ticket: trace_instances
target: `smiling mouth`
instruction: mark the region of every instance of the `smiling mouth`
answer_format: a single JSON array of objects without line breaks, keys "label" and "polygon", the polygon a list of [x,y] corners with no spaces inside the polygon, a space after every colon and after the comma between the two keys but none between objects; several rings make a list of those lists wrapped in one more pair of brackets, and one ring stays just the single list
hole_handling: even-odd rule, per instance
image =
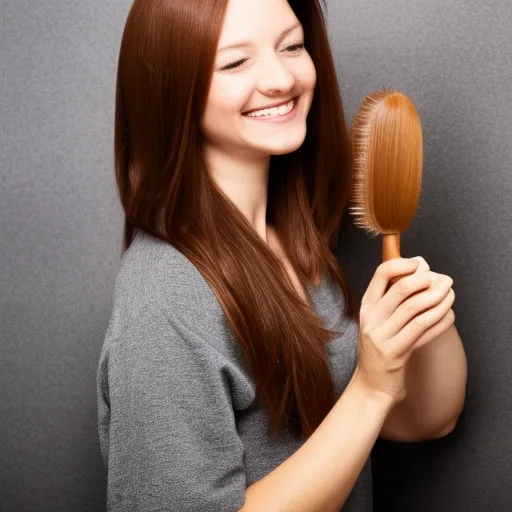
[{"label": "smiling mouth", "polygon": [[278,117],[286,115],[292,111],[295,107],[300,96],[296,96],[290,100],[282,103],[274,107],[255,110],[243,112],[242,115],[246,117],[263,117],[261,118],[270,117],[268,118]]}]

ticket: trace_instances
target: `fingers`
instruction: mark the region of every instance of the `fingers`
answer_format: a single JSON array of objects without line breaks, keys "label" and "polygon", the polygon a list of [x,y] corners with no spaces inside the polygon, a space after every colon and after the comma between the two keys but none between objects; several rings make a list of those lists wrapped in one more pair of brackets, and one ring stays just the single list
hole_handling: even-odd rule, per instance
[{"label": "fingers", "polygon": [[[416,272],[403,278],[392,286],[374,308],[370,314],[369,320],[371,325],[379,325],[385,322],[392,316],[402,303],[407,302],[412,299],[412,295],[426,289],[430,288],[432,284],[432,276],[435,274],[427,270],[422,272],[417,270]],[[391,336],[397,333],[398,331],[391,333]],[[399,330],[404,326],[402,325],[397,329]]]},{"label": "fingers", "polygon": [[[411,259],[419,261],[419,264],[417,268],[414,273],[419,273],[421,272],[430,270],[430,268],[426,261],[423,257],[419,256],[412,258]],[[385,294],[393,285],[399,281],[404,278],[404,276],[400,276],[398,277],[390,278],[389,282],[386,289],[386,290]]]},{"label": "fingers", "polygon": [[454,324],[455,320],[455,314],[453,309],[449,309],[449,310],[446,314],[440,321],[423,333],[418,340],[415,341],[412,347],[413,351],[418,349],[427,344],[435,339],[447,330],[450,326]]},{"label": "fingers", "polygon": [[361,305],[369,308],[378,303],[385,293],[390,278],[406,274],[410,274],[416,271],[421,261],[417,259],[396,258],[380,264],[377,268],[362,298]]},{"label": "fingers", "polygon": [[448,276],[429,271],[418,274],[414,274],[403,279],[402,282],[396,284],[384,297],[379,304],[380,313],[386,320],[381,323],[382,334],[388,338],[396,335],[405,325],[422,312],[439,304],[447,295],[453,283],[453,279]]},{"label": "fingers", "polygon": [[425,311],[414,318],[397,334],[392,338],[388,340],[388,343],[393,344],[393,352],[399,356],[405,354],[420,338],[429,329],[443,319],[450,309],[453,304],[455,299],[455,294],[452,288],[438,305]]},{"label": "fingers", "polygon": [[420,256],[418,256],[411,259],[417,260],[419,261],[419,265],[416,271],[416,272],[425,271],[429,271],[430,269],[430,267],[424,258]]}]

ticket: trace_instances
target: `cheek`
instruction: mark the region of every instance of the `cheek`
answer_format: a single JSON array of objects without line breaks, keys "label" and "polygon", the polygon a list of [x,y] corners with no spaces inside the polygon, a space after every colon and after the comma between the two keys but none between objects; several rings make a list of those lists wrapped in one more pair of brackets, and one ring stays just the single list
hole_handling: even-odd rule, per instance
[{"label": "cheek", "polygon": [[223,76],[213,80],[210,90],[206,108],[207,115],[214,114],[217,116],[231,116],[239,114],[243,111],[244,107],[250,96],[250,88],[247,83],[234,77],[227,77]]},{"label": "cheek", "polygon": [[308,55],[301,69],[300,80],[304,87],[310,89],[314,89],[316,84],[316,77],[317,79],[316,70],[314,64],[312,60]]},{"label": "cheek", "polygon": [[210,89],[201,128],[204,136],[212,143],[232,138],[235,133],[237,133],[240,127],[238,123],[242,123],[241,114],[250,98],[252,90],[246,79],[242,80],[237,77],[231,76],[220,76],[213,79]]},{"label": "cheek", "polygon": [[293,62],[293,66],[290,70],[294,75],[296,79],[297,84],[304,93],[312,92],[315,87],[317,77],[315,67],[313,62],[309,54],[305,54],[299,61],[299,59]]}]

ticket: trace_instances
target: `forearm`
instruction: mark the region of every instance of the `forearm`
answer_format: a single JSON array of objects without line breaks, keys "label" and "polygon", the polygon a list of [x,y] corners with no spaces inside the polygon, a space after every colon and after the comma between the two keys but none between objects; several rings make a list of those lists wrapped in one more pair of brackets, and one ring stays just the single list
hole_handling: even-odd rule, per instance
[{"label": "forearm", "polygon": [[310,438],[296,452],[273,471],[246,489],[246,501],[242,511],[276,511],[311,512],[321,510],[327,512],[340,510],[348,497],[375,443],[384,420],[392,406],[390,397],[374,394],[366,389],[357,378],[353,378],[333,408]]},{"label": "forearm", "polygon": [[465,351],[454,323],[446,331],[430,342],[414,351],[407,364],[406,371],[406,383],[407,395],[404,401],[396,405],[405,411],[409,422],[413,425],[418,432],[423,432],[426,437],[440,432],[454,423],[462,410],[465,398],[467,377],[467,364]]}]

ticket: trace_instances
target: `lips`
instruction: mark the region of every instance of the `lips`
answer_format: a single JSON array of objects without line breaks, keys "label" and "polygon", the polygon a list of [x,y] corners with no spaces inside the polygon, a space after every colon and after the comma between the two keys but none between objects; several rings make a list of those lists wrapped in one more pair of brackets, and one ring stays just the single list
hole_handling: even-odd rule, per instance
[{"label": "lips", "polygon": [[263,106],[248,110],[243,112],[242,115],[246,115],[250,113],[255,112],[262,110],[278,107],[282,105],[286,105],[288,103],[293,100],[295,106],[299,96],[295,96],[297,97],[290,98],[281,102],[269,105]]}]

